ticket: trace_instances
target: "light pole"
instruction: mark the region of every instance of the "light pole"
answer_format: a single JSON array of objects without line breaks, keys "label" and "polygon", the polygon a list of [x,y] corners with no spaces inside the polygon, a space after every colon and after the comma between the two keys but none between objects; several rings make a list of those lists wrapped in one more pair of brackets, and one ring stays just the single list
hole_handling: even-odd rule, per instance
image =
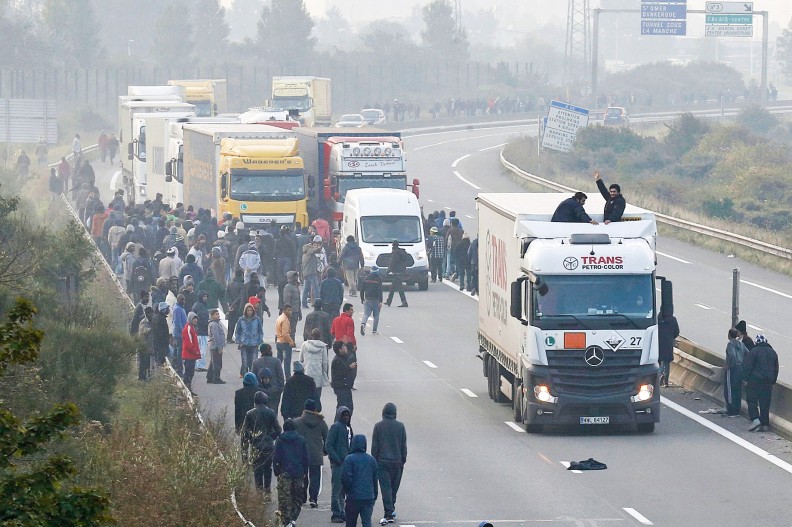
[{"label": "light pole", "polygon": [[129,40],[128,41],[128,45],[127,49],[128,53],[128,57],[131,57],[132,51],[132,46],[134,42],[135,41],[131,39]]}]

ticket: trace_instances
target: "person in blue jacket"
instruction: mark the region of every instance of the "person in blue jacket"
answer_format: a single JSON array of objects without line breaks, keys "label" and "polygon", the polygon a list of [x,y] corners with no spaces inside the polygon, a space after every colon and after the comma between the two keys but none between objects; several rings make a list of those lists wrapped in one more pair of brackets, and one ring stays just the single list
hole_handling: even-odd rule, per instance
[{"label": "person in blue jacket", "polygon": [[590,223],[597,226],[597,222],[590,217],[585,211],[583,206],[587,199],[587,195],[582,192],[577,192],[571,197],[566,199],[559,204],[552,217],[551,222],[576,223]]},{"label": "person in blue jacket", "polygon": [[374,504],[378,495],[377,462],[372,456],[366,453],[367,445],[366,436],[358,434],[353,436],[350,446],[351,453],[345,458],[342,468],[341,481],[343,489],[346,495],[345,512],[347,527],[355,527],[360,516],[362,527],[370,527]]},{"label": "person in blue jacket", "polygon": [[283,425],[283,432],[275,442],[273,461],[273,470],[278,480],[278,514],[284,527],[293,527],[300,513],[303,504],[304,484],[304,479],[307,475],[309,464],[309,455],[306,442],[296,431],[296,426],[293,420],[287,419]]}]

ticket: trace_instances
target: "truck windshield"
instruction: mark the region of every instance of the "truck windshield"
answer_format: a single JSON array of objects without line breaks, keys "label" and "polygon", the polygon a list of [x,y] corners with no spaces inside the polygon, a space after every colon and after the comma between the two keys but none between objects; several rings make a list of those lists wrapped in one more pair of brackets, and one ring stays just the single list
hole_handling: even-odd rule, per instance
[{"label": "truck windshield", "polygon": [[422,230],[420,218],[416,216],[366,216],[361,219],[362,241],[368,243],[391,243],[394,241],[401,243],[419,243],[422,239]]},{"label": "truck windshield", "polygon": [[278,96],[276,94],[273,98],[273,106],[279,108],[304,111],[310,109],[309,100],[307,96]]},{"label": "truck windshield", "polygon": [[655,324],[653,275],[542,275],[539,287],[533,286],[533,324],[543,329],[566,329],[573,326],[585,329],[606,329],[616,327],[638,329],[646,329]]},{"label": "truck windshield", "polygon": [[269,171],[257,170],[233,169],[231,175],[230,198],[235,200],[254,201],[293,201],[305,198],[304,175],[304,169],[276,170]]},{"label": "truck windshield", "polygon": [[353,189],[368,188],[385,188],[406,189],[406,176],[386,177],[374,177],[368,178],[364,177],[354,178],[338,178],[338,187],[340,196],[338,201],[344,203],[346,192]]},{"label": "truck windshield", "polygon": [[212,117],[212,102],[209,100],[194,100],[189,102],[196,106],[196,115],[199,117]]}]

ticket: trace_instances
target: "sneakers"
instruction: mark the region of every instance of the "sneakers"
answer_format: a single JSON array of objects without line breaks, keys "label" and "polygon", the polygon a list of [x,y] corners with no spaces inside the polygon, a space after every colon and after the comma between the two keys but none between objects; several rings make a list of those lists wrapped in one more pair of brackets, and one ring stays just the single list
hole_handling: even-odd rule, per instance
[{"label": "sneakers", "polygon": [[380,526],[381,525],[383,525],[383,526],[388,524],[388,519],[384,517],[379,521]]},{"label": "sneakers", "polygon": [[396,515],[395,510],[393,513],[388,516],[386,516],[387,523],[394,523],[396,520]]},{"label": "sneakers", "polygon": [[331,517],[331,523],[336,523],[340,524],[345,523],[345,519],[341,517]]},{"label": "sneakers", "polygon": [[310,500],[310,507],[313,508],[318,508],[318,504],[316,500]]},{"label": "sneakers", "polygon": [[377,330],[373,330],[372,333],[373,334],[375,335],[379,333],[378,332]]},{"label": "sneakers", "polygon": [[360,333],[361,335],[365,335],[365,325],[363,324],[361,324],[360,329]]},{"label": "sneakers", "polygon": [[403,303],[397,306],[400,307],[406,307],[404,308],[408,307],[408,304],[407,303]]},{"label": "sneakers", "polygon": [[759,419],[754,419],[752,422],[750,428],[749,426],[749,431],[756,431],[761,425],[761,423]]}]

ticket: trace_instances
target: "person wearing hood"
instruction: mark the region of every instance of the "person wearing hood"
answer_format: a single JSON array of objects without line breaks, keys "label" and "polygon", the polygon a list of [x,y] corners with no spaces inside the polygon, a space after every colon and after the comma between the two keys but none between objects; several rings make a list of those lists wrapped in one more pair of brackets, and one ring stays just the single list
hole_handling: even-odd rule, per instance
[{"label": "person wearing hood", "polygon": [[324,303],[323,308],[333,319],[339,316],[340,308],[344,298],[344,284],[336,277],[337,273],[335,269],[331,267],[327,269],[327,277],[321,283],[319,289],[319,297]]},{"label": "person wearing hood", "polygon": [[740,415],[742,396],[742,369],[745,355],[748,351],[739,338],[739,333],[734,327],[728,330],[728,341],[725,353],[726,359],[724,366],[724,379],[723,383],[724,393],[724,400],[726,404],[726,413],[727,417],[736,416]]},{"label": "person wearing hood", "polygon": [[305,403],[302,415],[294,421],[297,433],[303,437],[307,445],[309,456],[308,472],[304,480],[303,504],[308,500],[311,508],[318,508],[317,504],[321,481],[321,470],[325,453],[324,447],[328,434],[328,427],[321,413],[321,409],[315,400],[309,398]]},{"label": "person wearing hood", "polygon": [[194,254],[188,254],[185,258],[185,263],[182,267],[179,273],[179,279],[183,282],[185,275],[191,275],[195,282],[199,283],[203,281],[204,275],[203,271],[196,263],[196,258]]},{"label": "person wearing hood", "polygon": [[[242,315],[244,306],[248,300],[242,297],[244,284],[243,273],[240,268],[234,272],[233,278],[226,287],[225,296],[228,307],[226,313],[226,317],[229,328],[236,328],[237,322]],[[234,331],[229,331],[228,336],[228,341],[232,343]]]},{"label": "person wearing hood", "polygon": [[168,281],[163,278],[158,278],[155,286],[151,288],[151,298],[153,306],[158,306],[160,302],[165,302],[169,291],[168,286]]},{"label": "person wearing hood", "polygon": [[302,344],[300,352],[299,360],[304,366],[305,374],[313,379],[316,387],[315,392],[312,398],[316,403],[318,409],[321,413],[322,407],[321,400],[322,388],[329,385],[329,371],[328,348],[324,341],[321,338],[321,332],[317,327],[312,331],[311,338]]},{"label": "person wearing hood", "polygon": [[268,407],[268,398],[266,393],[260,391],[255,393],[254,398],[255,407],[246,413],[243,422],[240,433],[240,439],[243,462],[251,464],[254,472],[254,483],[257,489],[269,493],[271,489],[272,465],[274,450],[274,441],[278,438],[282,431],[275,414],[272,409]]},{"label": "person wearing hood", "polygon": [[196,330],[196,326],[198,322],[198,317],[193,311],[187,314],[187,322],[182,331],[182,357],[184,365],[184,375],[183,379],[186,386],[193,396],[198,395],[193,392],[191,386],[195,371],[196,361],[201,358],[199,339]]},{"label": "person wearing hood", "polygon": [[172,309],[172,345],[173,353],[171,362],[173,367],[177,374],[183,377],[184,373],[184,368],[182,360],[182,332],[187,322],[187,313],[185,309],[185,300],[183,295],[179,294],[176,298],[176,303]]},{"label": "person wearing hood", "polygon": [[351,453],[345,458],[342,468],[341,481],[346,497],[345,508],[346,526],[351,527],[357,526],[357,520],[359,516],[364,527],[371,525],[371,519],[374,504],[377,498],[377,461],[366,452],[367,444],[365,435],[353,435],[350,446]]},{"label": "person wearing hood", "polygon": [[217,308],[222,305],[223,310],[227,312],[228,308],[225,296],[225,288],[216,278],[212,269],[207,269],[204,280],[198,285],[198,289],[205,292],[208,296],[207,301],[207,306],[210,308]]},{"label": "person wearing hood", "polygon": [[377,462],[377,475],[381,489],[384,512],[383,520],[379,521],[381,525],[394,522],[396,518],[395,505],[404,467],[407,457],[407,444],[405,427],[397,418],[397,406],[390,402],[383,407],[382,414],[382,420],[375,425],[373,430],[371,454]]},{"label": "person wearing hood", "polygon": [[226,334],[225,329],[220,321],[220,312],[216,309],[210,309],[210,321],[208,327],[209,338],[210,360],[207,376],[207,383],[214,384],[225,384],[226,382],[221,379],[222,366],[223,362],[223,353],[226,343]]},{"label": "person wearing hood", "polygon": [[208,302],[208,296],[206,292],[199,290],[196,295],[197,301],[191,306],[191,311],[196,313],[198,317],[198,324],[196,330],[198,334],[202,358],[196,363],[196,372],[206,372],[208,359],[208,335],[209,313],[207,302]]},{"label": "person wearing hood", "polygon": [[[225,288],[227,279],[226,268],[226,259],[223,255],[223,247],[215,245],[210,249],[210,259],[209,270],[213,272],[215,279]],[[220,232],[224,234],[223,231],[218,231]]]},{"label": "person wearing hood", "polygon": [[456,266],[457,277],[459,281],[459,289],[464,291],[466,283],[466,279],[469,283],[470,276],[468,253],[471,243],[468,233],[463,233],[460,241],[456,245],[454,249],[454,259]]},{"label": "person wearing hood", "polygon": [[751,424],[749,431],[769,431],[769,416],[773,386],[777,381],[779,370],[778,356],[764,335],[756,335],[755,344],[744,357],[743,366],[743,380],[747,381],[746,392],[746,398]]},{"label": "person wearing hood", "polygon": [[332,345],[333,338],[331,332],[332,319],[330,315],[323,310],[323,299],[319,298],[314,301],[314,310],[305,317],[303,335],[304,341],[311,340],[314,329],[319,329],[320,333],[320,338],[328,347]]},{"label": "person wearing hood", "polygon": [[749,352],[755,345],[753,339],[748,335],[747,330],[747,324],[745,320],[740,320],[734,328],[738,330],[740,339],[745,346]]},{"label": "person wearing hood", "polygon": [[357,364],[355,359],[350,358],[350,353],[346,344],[341,341],[336,341],[332,344],[335,355],[331,363],[331,384],[337,399],[337,408],[342,406],[346,407],[353,413],[353,409],[352,389],[356,375]]},{"label": "person wearing hood", "polygon": [[313,379],[305,374],[304,367],[300,361],[294,361],[293,366],[294,373],[285,383],[283,393],[283,398],[281,406],[281,414],[284,419],[296,418],[300,416],[305,404],[305,401],[313,397],[316,391],[316,386]]},{"label": "person wearing hood", "polygon": [[670,365],[674,359],[673,348],[674,350],[675,340],[679,335],[680,331],[677,319],[673,314],[673,310],[665,306],[661,306],[660,313],[658,317],[658,346],[659,352],[658,359],[661,369],[661,384],[667,388],[670,378]]},{"label": "person wearing hood", "polygon": [[387,271],[387,274],[391,281],[388,298],[385,304],[390,307],[395,291],[399,293],[401,304],[397,307],[408,307],[408,305],[404,291],[403,284],[410,258],[406,251],[400,247],[398,241],[393,241],[391,255]]},{"label": "person wearing hood", "polygon": [[196,296],[194,286],[194,281],[192,275],[186,275],[180,282],[182,283],[182,287],[178,290],[178,294],[182,294],[185,298],[185,307],[191,308],[194,304],[196,300]]},{"label": "person wearing hood", "polygon": [[362,251],[355,239],[354,235],[348,235],[346,239],[346,243],[339,256],[344,272],[345,277],[349,288],[349,295],[354,298],[357,294],[357,284],[358,274],[360,270],[365,264]]},{"label": "person wearing hood", "polygon": [[351,425],[351,410],[344,406],[339,406],[336,411],[335,421],[328,431],[325,447],[331,467],[331,523],[345,523],[344,506],[345,496],[341,482],[341,475],[343,462],[350,452],[350,442],[354,434]]},{"label": "person wearing hood", "polygon": [[254,398],[256,393],[262,391],[259,387],[257,377],[251,372],[247,372],[243,378],[243,386],[235,391],[234,403],[235,411],[235,424],[236,432],[240,433],[241,429],[246,413],[254,407]]},{"label": "person wearing hood", "polygon": [[365,329],[369,317],[373,315],[373,319],[372,334],[378,334],[378,326],[381,308],[383,300],[382,281],[378,267],[375,265],[370,268],[370,271],[361,284],[361,300],[364,305],[364,310],[363,317],[361,321],[360,331],[361,335],[365,335]]},{"label": "person wearing hood", "polygon": [[300,513],[303,502],[304,488],[304,479],[308,473],[310,460],[306,441],[297,433],[295,421],[288,419],[283,424],[283,432],[275,442],[273,461],[273,469],[278,481],[278,513],[284,526],[293,527]]},{"label": "person wearing hood", "polygon": [[158,303],[158,308],[152,319],[152,330],[154,358],[157,365],[162,366],[164,365],[168,354],[170,342],[170,328],[168,320],[168,316],[170,312],[170,306],[164,301]]},{"label": "person wearing hood", "polygon": [[141,319],[138,326],[138,336],[143,340],[143,344],[138,349],[138,370],[139,380],[144,381],[150,380],[151,372],[151,360],[154,349],[154,345],[152,327],[152,323],[154,315],[152,307],[145,307],[144,311],[144,315]]},{"label": "person wearing hood", "polygon": [[262,322],[260,318],[256,316],[255,309],[252,304],[248,303],[244,306],[243,315],[238,319],[234,332],[234,338],[239,347],[241,358],[240,376],[244,375],[252,370],[252,365],[255,359],[255,353],[259,345],[264,341],[264,332]]},{"label": "person wearing hood", "polygon": [[265,368],[260,369],[258,377],[260,390],[267,394],[268,398],[267,406],[277,415],[282,389],[278,388],[273,371],[269,368]]},{"label": "person wearing hood", "polygon": [[255,241],[249,241],[247,250],[242,253],[238,261],[240,267],[244,273],[244,279],[247,284],[251,279],[251,274],[255,272],[257,276],[261,268],[261,258],[257,247]]},{"label": "person wearing hood", "polygon": [[259,378],[259,383],[264,387],[263,379],[265,374],[265,370],[270,370],[271,384],[265,388],[270,398],[269,405],[277,414],[280,402],[281,396],[285,383],[284,373],[282,364],[279,358],[273,356],[272,346],[267,343],[261,343],[258,348],[260,355],[253,363],[250,370]]},{"label": "person wearing hood", "polygon": [[176,258],[177,251],[175,247],[170,247],[166,252],[166,256],[159,263],[158,269],[159,273],[159,277],[164,279],[169,280],[173,277],[178,277],[181,269],[181,262]]}]

